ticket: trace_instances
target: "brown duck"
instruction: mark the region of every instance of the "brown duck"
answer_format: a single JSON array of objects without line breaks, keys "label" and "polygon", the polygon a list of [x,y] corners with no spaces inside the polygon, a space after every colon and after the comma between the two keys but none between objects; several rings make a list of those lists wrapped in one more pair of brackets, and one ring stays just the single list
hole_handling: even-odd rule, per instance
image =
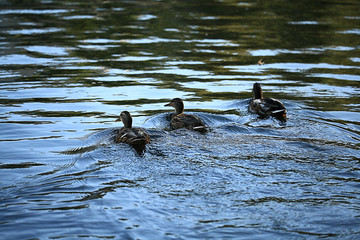
[{"label": "brown duck", "polygon": [[271,116],[276,118],[281,121],[286,121],[287,117],[287,111],[283,103],[280,101],[276,99],[272,98],[263,98],[263,94],[262,92],[261,85],[258,83],[254,83],[253,88],[253,92],[254,96],[252,100],[250,101],[249,106],[249,111],[253,113],[255,113],[261,116],[262,117],[266,117]]},{"label": "brown duck", "polygon": [[175,98],[171,100],[171,102],[163,106],[170,106],[175,108],[175,112],[170,114],[171,121],[170,124],[171,128],[174,129],[184,128],[201,132],[206,132],[207,130],[205,125],[202,119],[192,114],[186,114],[182,111],[184,111],[184,106],[183,101],[179,98]]},{"label": "brown duck", "polygon": [[120,143],[127,143],[133,146],[145,147],[145,146],[148,142],[149,144],[150,138],[148,134],[144,129],[140,128],[133,128],[132,125],[132,118],[129,112],[127,111],[122,111],[118,119],[115,121],[122,121],[124,125],[124,127],[118,130],[118,132],[116,136],[115,137],[115,142]]}]

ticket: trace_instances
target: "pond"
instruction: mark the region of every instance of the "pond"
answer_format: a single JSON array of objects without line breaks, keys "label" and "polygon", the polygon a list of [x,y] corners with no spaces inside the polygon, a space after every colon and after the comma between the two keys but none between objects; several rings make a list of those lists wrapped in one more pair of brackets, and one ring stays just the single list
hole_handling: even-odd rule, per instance
[{"label": "pond", "polygon": [[[360,238],[360,28],[360,6],[358,1],[290,1],[232,0],[84,1],[21,0],[0,2],[0,219],[0,239],[269,239]],[[264,119],[247,111],[252,94],[252,86],[256,81],[262,85],[264,96],[280,99],[287,108],[288,118],[285,124],[271,117]],[[122,111],[130,111],[134,126],[145,128],[151,139],[144,152],[137,152],[129,145],[112,141],[116,132],[123,124],[115,121]],[[172,98],[183,98],[186,112],[201,117],[210,131],[204,134],[184,129],[170,130],[167,116],[173,109],[165,106]]]}]

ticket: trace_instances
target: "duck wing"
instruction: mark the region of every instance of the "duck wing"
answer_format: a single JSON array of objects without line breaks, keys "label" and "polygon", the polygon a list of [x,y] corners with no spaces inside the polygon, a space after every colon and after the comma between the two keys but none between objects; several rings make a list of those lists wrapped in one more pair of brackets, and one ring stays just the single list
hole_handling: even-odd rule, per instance
[{"label": "duck wing", "polygon": [[278,119],[282,121],[286,121],[287,117],[287,111],[283,103],[276,99],[270,98],[266,98],[268,99],[263,99],[261,105],[261,113],[259,114],[268,115],[269,115]]},{"label": "duck wing", "polygon": [[265,98],[267,99],[262,99],[262,104],[261,102],[262,108],[262,110],[267,114],[283,113],[286,112],[286,109],[283,103],[280,101],[276,99],[272,98]]},{"label": "duck wing", "polygon": [[184,114],[180,114],[174,117],[173,118],[171,122],[171,126],[173,129],[186,128],[191,130],[195,130],[201,132],[206,132],[206,127],[202,119],[192,114],[186,114],[182,113]]},{"label": "duck wing", "polygon": [[249,106],[249,110],[250,112],[258,114],[263,117],[272,116],[278,118],[279,120],[286,121],[287,115],[286,117],[287,112],[286,108],[282,102],[276,99],[272,98],[266,98],[264,99],[252,99],[250,102]]},{"label": "duck wing", "polygon": [[144,129],[138,128],[121,128],[118,133],[115,137],[115,142],[120,143],[127,143],[133,145],[143,145],[147,144],[150,140],[150,138],[146,131]]},{"label": "duck wing", "polygon": [[150,137],[146,131],[144,129],[140,128],[133,128],[134,134],[135,132],[136,137],[133,139],[132,144],[140,144],[140,145],[144,144],[144,145],[150,142]]}]

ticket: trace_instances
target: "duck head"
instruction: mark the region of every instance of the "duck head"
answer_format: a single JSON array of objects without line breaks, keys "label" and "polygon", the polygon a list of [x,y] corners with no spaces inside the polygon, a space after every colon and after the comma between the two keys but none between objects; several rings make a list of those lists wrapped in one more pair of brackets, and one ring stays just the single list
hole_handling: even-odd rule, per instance
[{"label": "duck head", "polygon": [[254,99],[262,99],[263,97],[262,89],[260,84],[258,83],[254,83],[253,85],[253,89]]},{"label": "duck head", "polygon": [[128,111],[124,111],[122,112],[121,112],[120,116],[115,120],[116,122],[120,121],[123,122],[125,128],[131,128],[132,126],[132,118],[129,112]]},{"label": "duck head", "polygon": [[170,103],[163,105],[168,107],[171,106],[169,107],[174,107],[175,109],[175,114],[177,115],[182,113],[184,109],[184,105],[182,100],[179,98],[176,98],[172,99]]}]

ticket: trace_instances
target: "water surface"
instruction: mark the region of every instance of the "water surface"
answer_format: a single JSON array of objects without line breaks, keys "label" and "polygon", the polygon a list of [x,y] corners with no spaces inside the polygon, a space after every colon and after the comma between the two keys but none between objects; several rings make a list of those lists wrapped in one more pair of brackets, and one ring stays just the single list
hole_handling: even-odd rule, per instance
[{"label": "water surface", "polygon": [[[304,1],[298,2],[270,1],[65,1],[0,1],[0,24],[0,235],[2,239],[69,239],[73,238],[110,239],[289,239],[335,238],[355,239],[360,237],[360,168],[360,108],[359,1]],[[261,119],[247,111],[253,82],[261,82],[265,96],[281,99],[287,108],[289,119],[285,125],[274,119]],[[132,113],[134,125],[145,128],[152,139],[145,152],[140,154],[126,144],[115,144],[112,140],[116,130],[121,124],[113,122],[124,109]],[[169,131],[166,115],[172,110],[163,106],[176,96],[184,99],[186,111],[200,116],[210,128],[209,134],[202,134],[185,130]],[[266,64],[258,66],[260,58]]]}]

